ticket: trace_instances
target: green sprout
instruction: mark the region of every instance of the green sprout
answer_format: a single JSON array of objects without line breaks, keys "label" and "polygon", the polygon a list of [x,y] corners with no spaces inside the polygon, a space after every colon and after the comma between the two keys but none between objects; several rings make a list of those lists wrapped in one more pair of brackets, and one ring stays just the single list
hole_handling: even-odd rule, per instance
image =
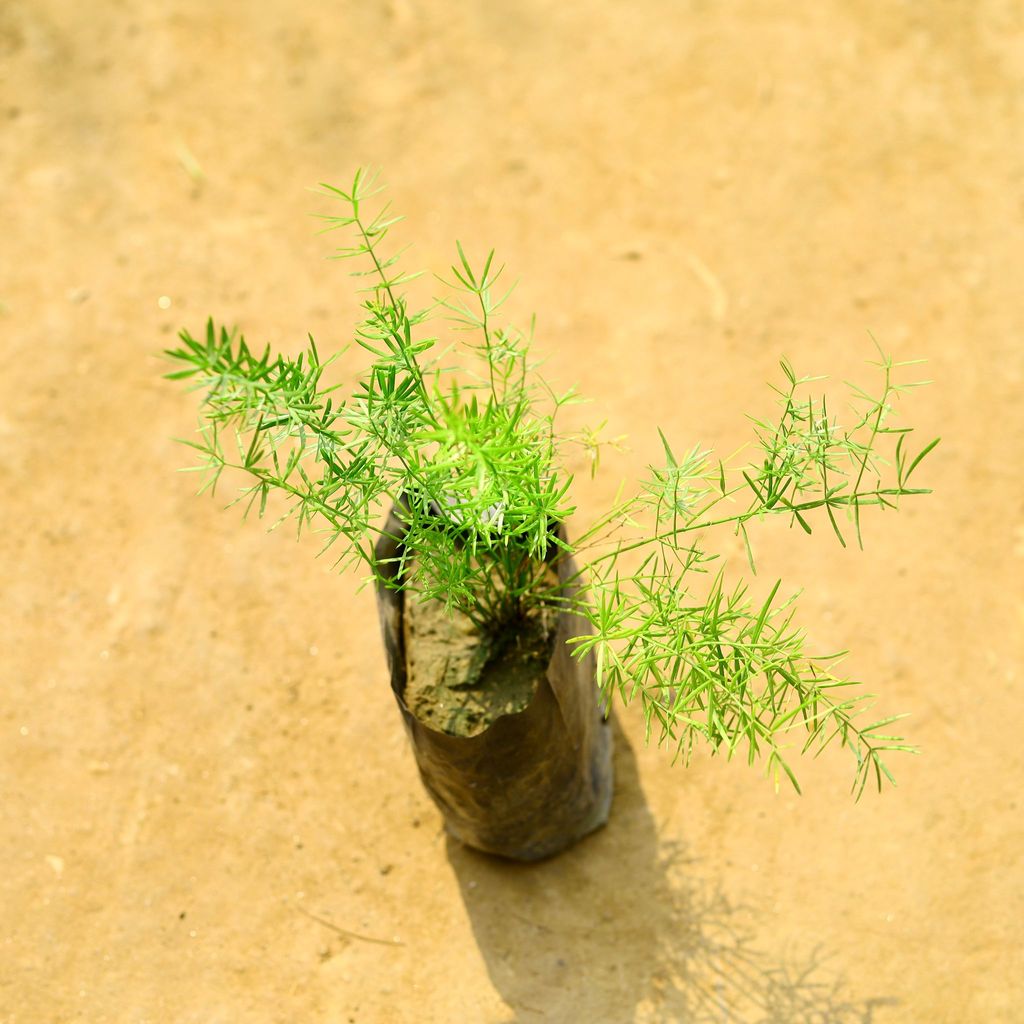
[{"label": "green sprout", "polygon": [[[845,548],[851,535],[862,546],[861,515],[866,508],[895,509],[904,496],[929,493],[910,481],[938,439],[911,454],[911,428],[893,425],[896,399],[922,382],[901,379],[907,366],[879,352],[875,393],[850,385],[845,427],[814,388],[822,378],[801,376],[783,359],[775,418],[754,420],[753,457],[723,460],[698,447],[678,456],[662,432],[663,461],[572,540],[556,529],[576,513],[566,464],[573,449],[583,452],[596,472],[603,447],[621,447],[621,439],[603,440],[600,430],[567,431],[558,420],[561,409],[580,400],[575,391],[556,392],[531,357],[534,323],[524,332],[499,320],[508,293],[492,251],[475,267],[460,244],[442,296],[430,308],[411,309],[402,287],[419,275],[401,272],[398,253],[385,251],[386,238],[398,220],[386,205],[370,213],[366,204],[381,191],[374,175],[359,171],[348,190],[325,185],[320,193],[341,203],[342,213],[323,216],[326,231],[345,230],[352,241],[336,257],[360,261],[354,275],[368,279],[354,342],[369,354],[369,365],[352,390],[328,381],[334,357],[322,358],[313,340],[297,358],[250,349],[243,337],[209,322],[200,339],[182,330],[180,346],[167,354],[183,367],[167,375],[204,391],[198,439],[183,442],[198,452],[204,490],[213,490],[225,469],[241,471],[247,480],[237,500],[264,517],[272,494],[284,499],[283,520],[321,531],[339,569],[363,565],[372,579],[463,613],[487,636],[508,628],[542,604],[581,615],[590,629],[569,641],[575,656],[593,655],[602,698],[640,704],[648,734],[686,764],[701,740],[730,758],[739,753],[800,790],[786,751],[817,752],[836,741],[856,758],[853,791],[859,798],[869,780],[893,782],[884,756],[914,749],[888,729],[902,715],[871,720],[871,699],[837,671],[842,654],[808,654],[792,598],[782,599],[777,581],[764,601],[753,600],[744,581],[728,581],[709,539],[734,534],[742,538],[752,572],[756,572],[751,534],[761,521],[778,516],[807,533],[825,523]],[[404,543],[399,567],[379,564],[373,545],[392,507],[402,523]],[[560,585],[549,567],[571,556],[579,589]],[[442,318],[460,337],[445,347],[427,328]]]}]

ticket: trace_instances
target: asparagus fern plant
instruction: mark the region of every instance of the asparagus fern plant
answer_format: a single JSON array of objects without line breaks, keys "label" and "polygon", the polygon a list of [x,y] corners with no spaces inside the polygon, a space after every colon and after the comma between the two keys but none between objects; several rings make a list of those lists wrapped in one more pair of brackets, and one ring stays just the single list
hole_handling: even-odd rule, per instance
[{"label": "asparagus fern plant", "polygon": [[[370,576],[465,613],[484,633],[504,629],[537,604],[559,605],[580,615],[591,628],[571,640],[574,655],[594,654],[602,695],[640,705],[651,736],[687,762],[700,742],[729,757],[740,755],[799,787],[789,760],[791,748],[817,752],[835,741],[855,757],[853,792],[892,779],[885,756],[913,749],[888,730],[896,718],[870,716],[871,699],[836,671],[840,656],[810,654],[791,599],[782,600],[778,581],[763,601],[753,601],[743,580],[728,582],[713,542],[729,533],[741,536],[754,572],[752,533],[758,522],[780,516],[807,533],[824,524],[845,548],[849,536],[861,544],[861,518],[868,509],[894,509],[903,497],[928,493],[911,479],[937,439],[914,451],[909,427],[894,425],[894,400],[917,383],[902,379],[908,365],[881,355],[873,392],[853,387],[843,426],[814,388],[822,378],[801,376],[782,360],[775,419],[754,420],[753,454],[745,461],[723,460],[697,446],[680,455],[662,433],[663,458],[638,485],[568,541],[553,529],[574,515],[567,461],[582,446],[596,471],[603,444],[598,432],[562,429],[558,413],[578,396],[551,388],[530,355],[533,335],[501,321],[502,271],[491,254],[474,266],[460,245],[442,296],[429,308],[412,308],[402,287],[412,279],[385,244],[396,221],[387,204],[367,209],[380,190],[373,175],[359,171],[349,189],[322,186],[322,194],[340,203],[340,213],[324,215],[325,231],[344,230],[350,242],[336,257],[358,261],[354,273],[368,280],[354,342],[369,354],[369,367],[351,390],[329,379],[334,356],[323,358],[313,340],[298,358],[251,349],[242,336],[210,322],[199,339],[182,330],[180,346],[167,354],[181,366],[167,376],[187,381],[203,392],[198,439],[184,442],[197,451],[205,489],[214,489],[225,468],[241,471],[247,481],[238,500],[264,517],[272,494],[285,497],[284,519],[322,531],[340,569],[362,564]],[[396,575],[377,562],[373,543],[391,507],[399,509],[411,558]],[[558,585],[544,565],[571,556],[584,585],[572,593]],[[445,346],[429,329],[445,320],[458,342]]]}]

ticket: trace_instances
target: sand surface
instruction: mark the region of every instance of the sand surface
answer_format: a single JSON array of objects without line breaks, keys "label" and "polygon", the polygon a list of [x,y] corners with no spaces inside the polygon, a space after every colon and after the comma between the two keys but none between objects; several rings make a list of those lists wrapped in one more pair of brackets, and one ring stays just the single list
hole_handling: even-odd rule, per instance
[{"label": "sand surface", "polygon": [[[828,0],[802,5],[694,0],[338,3],[0,0],[0,547],[3,601],[0,628],[0,1020],[3,1024],[575,1022],[836,1022],[991,1024],[1024,1020],[1022,756],[1024,191],[1024,7],[1011,0]],[[596,402],[584,415],[630,437],[632,447],[578,493],[584,519],[661,452],[656,425],[685,447],[699,441],[727,453],[750,435],[743,413],[765,413],[782,353],[803,372],[862,378],[872,334],[901,357],[928,356],[934,383],[907,410],[924,435],[945,436],[924,474],[934,496],[867,523],[865,554],[781,528],[760,534],[762,576],[804,589],[802,620],[822,648],[852,647],[848,671],[872,683],[924,753],[898,763],[899,789],[853,804],[845,753],[801,764],[805,795],[778,793],[755,771],[702,756],[686,771],[644,745],[639,715],[620,715],[617,798],[608,828],[550,864],[518,869],[450,845],[418,780],[385,677],[372,597],[313,558],[314,546],[198,499],[173,438],[193,430],[193,400],[161,379],[160,348],[210,314],[291,350],[311,331],[325,350],[348,342],[357,306],[343,267],[324,260],[333,240],[314,234],[315,182],[343,182],[364,162],[384,167],[415,265],[444,269],[457,236],[475,253],[493,244],[522,282],[512,312],[538,311],[538,343],[555,381],[578,384]]]}]

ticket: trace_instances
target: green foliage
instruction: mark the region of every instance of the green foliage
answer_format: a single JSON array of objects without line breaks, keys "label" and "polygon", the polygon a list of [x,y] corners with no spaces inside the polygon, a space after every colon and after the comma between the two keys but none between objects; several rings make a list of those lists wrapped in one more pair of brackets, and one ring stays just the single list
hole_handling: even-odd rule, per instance
[{"label": "green foliage", "polygon": [[[296,358],[251,351],[244,339],[210,322],[202,340],[182,331],[181,346],[167,353],[184,367],[168,375],[203,390],[198,440],[184,442],[198,451],[204,489],[214,488],[225,469],[242,472],[248,480],[237,500],[265,515],[271,494],[284,498],[286,519],[322,530],[340,568],[363,563],[372,577],[465,613],[484,631],[499,631],[538,603],[555,603],[581,614],[591,630],[570,640],[576,656],[594,655],[603,694],[640,703],[649,733],[686,762],[701,740],[730,757],[737,753],[798,785],[785,754],[791,746],[816,753],[835,740],[855,754],[854,792],[891,778],[883,755],[913,749],[885,731],[895,718],[864,723],[870,700],[835,671],[840,655],[809,655],[792,600],[781,600],[777,581],[764,601],[753,601],[743,580],[728,583],[707,540],[731,530],[741,537],[755,572],[751,531],[760,521],[779,516],[808,533],[824,522],[845,548],[850,531],[861,544],[863,509],[896,509],[901,498],[928,492],[909,483],[937,439],[911,455],[910,428],[893,425],[894,401],[911,386],[898,378],[907,365],[881,355],[876,395],[849,384],[851,417],[845,428],[811,387],[821,378],[801,377],[783,360],[776,418],[754,420],[754,458],[733,466],[696,447],[678,458],[662,433],[663,462],[568,545],[553,530],[573,514],[566,460],[574,445],[586,451],[596,472],[603,442],[597,430],[571,434],[557,425],[559,411],[578,396],[552,390],[530,356],[533,328],[524,333],[498,320],[505,299],[493,251],[476,267],[459,244],[444,296],[427,309],[411,309],[401,287],[418,275],[405,275],[383,246],[395,222],[386,206],[369,216],[365,203],[380,191],[372,177],[358,171],[349,190],[323,185],[323,194],[342,203],[342,214],[323,216],[326,231],[345,229],[354,242],[336,255],[360,261],[355,275],[369,279],[354,342],[370,356],[366,372],[345,396],[313,342]],[[394,506],[404,523],[406,549],[416,555],[395,574],[376,562],[373,544],[386,512]],[[560,589],[544,566],[572,556],[586,585],[575,595]],[[444,316],[461,343],[444,349],[424,326]]]}]

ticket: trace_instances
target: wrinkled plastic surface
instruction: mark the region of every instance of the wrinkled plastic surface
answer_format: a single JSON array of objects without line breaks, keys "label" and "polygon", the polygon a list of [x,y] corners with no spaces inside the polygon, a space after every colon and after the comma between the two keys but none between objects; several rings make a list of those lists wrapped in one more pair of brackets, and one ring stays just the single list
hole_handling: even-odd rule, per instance
[{"label": "wrinkled plastic surface", "polygon": [[[520,712],[500,716],[482,733],[464,738],[428,728],[412,714],[405,703],[406,665],[402,624],[405,594],[378,581],[376,590],[379,614],[393,691],[407,729],[423,783],[442,812],[449,833],[468,845],[486,852],[518,860],[536,861],[559,853],[607,822],[613,790],[610,726],[600,705],[592,657],[572,658],[565,640],[588,631],[588,623],[576,615],[560,613],[549,663],[530,704]],[[375,549],[384,573],[396,574],[402,550],[403,525],[392,513]],[[564,582],[577,572],[570,558],[558,561],[559,578]]]}]

